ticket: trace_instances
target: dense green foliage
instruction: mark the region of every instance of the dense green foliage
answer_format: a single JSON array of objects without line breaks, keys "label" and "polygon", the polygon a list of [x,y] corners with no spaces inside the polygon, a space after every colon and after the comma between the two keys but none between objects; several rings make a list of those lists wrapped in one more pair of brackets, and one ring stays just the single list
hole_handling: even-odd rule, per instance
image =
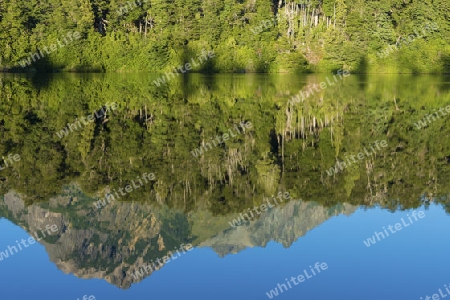
[{"label": "dense green foliage", "polygon": [[[106,189],[123,187],[145,172],[154,172],[156,180],[122,198],[126,201],[151,201],[189,211],[197,207],[209,207],[214,214],[243,211],[278,191],[289,191],[294,199],[314,200],[326,206],[342,202],[380,204],[393,209],[421,205],[420,195],[448,195],[450,142],[443,137],[450,135],[447,117],[440,118],[419,131],[413,124],[436,109],[450,104],[450,91],[445,79],[439,77],[387,76],[372,78],[348,77],[299,104],[287,104],[289,98],[303,88],[306,83],[312,84],[326,79],[315,76],[275,76],[247,75],[222,76],[191,75],[185,80],[181,78],[160,89],[151,84],[152,78],[137,76],[98,75],[78,76],[68,74],[49,81],[8,76],[1,81],[0,91],[3,101],[0,105],[0,155],[20,153],[21,161],[0,172],[0,189],[4,192],[14,189],[27,196],[29,201],[44,200],[59,193],[65,184],[77,182],[85,194],[102,198]],[[376,140],[387,140],[388,147],[374,156],[340,172],[335,176],[328,176],[326,171],[348,154],[355,154]],[[60,139],[56,133],[76,119],[90,114],[108,102],[116,102],[120,106],[107,116],[110,121],[90,123]],[[195,158],[190,152],[212,137],[223,134],[243,120],[252,121],[253,127],[249,132],[237,136]]]},{"label": "dense green foliage", "polygon": [[[5,0],[0,3],[0,69],[23,71],[20,61],[66,37],[68,33],[79,32],[81,37],[33,62],[26,68],[44,71],[56,70],[77,71],[168,71],[189,61],[200,54],[202,50],[213,50],[216,54],[213,59],[195,68],[194,71],[237,72],[302,72],[331,70],[343,68],[356,72],[432,72],[441,73],[450,71],[450,2],[446,0],[425,0],[421,1],[403,0],[352,1],[346,0],[245,0],[241,1],[225,0],[142,0],[138,1],[104,0],[75,0],[71,1],[51,0]],[[412,42],[407,41],[408,37],[422,32],[424,28],[430,28],[425,36],[416,36]],[[380,53],[384,53],[389,45],[397,45],[398,49],[383,57]]]}]

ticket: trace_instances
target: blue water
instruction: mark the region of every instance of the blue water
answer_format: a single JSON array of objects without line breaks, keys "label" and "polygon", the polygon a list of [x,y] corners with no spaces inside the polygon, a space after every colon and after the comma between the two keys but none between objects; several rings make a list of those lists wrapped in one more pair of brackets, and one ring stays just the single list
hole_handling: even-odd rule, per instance
[{"label": "blue water", "polygon": [[[368,248],[362,242],[384,227],[400,222],[412,210],[393,213],[382,209],[359,210],[350,216],[336,216],[302,236],[288,250],[273,241],[264,248],[253,248],[220,258],[211,248],[197,248],[166,264],[163,268],[127,290],[122,290],[100,279],[80,279],[71,274],[65,274],[51,261],[43,246],[37,243],[0,262],[0,299],[10,300],[29,299],[44,300],[81,299],[85,295],[92,295],[99,299],[197,299],[269,299],[266,293],[292,276],[297,277],[306,269],[310,275],[309,266],[317,262],[326,262],[328,269],[296,286],[291,283],[292,288],[280,294],[276,299],[363,299],[367,300],[394,299],[416,299],[437,293],[439,289],[450,283],[450,264],[447,260],[450,247],[450,240],[446,235],[450,219],[440,206],[430,206],[424,218],[414,222],[408,227],[385,238]],[[31,235],[3,218],[0,222],[0,251],[4,251],[8,245],[16,245],[15,240],[26,239]]]}]

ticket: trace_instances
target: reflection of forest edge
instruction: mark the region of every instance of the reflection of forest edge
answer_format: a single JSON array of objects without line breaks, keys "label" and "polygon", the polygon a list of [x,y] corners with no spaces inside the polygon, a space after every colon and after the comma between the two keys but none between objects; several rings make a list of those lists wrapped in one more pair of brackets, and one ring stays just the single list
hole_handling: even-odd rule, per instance
[{"label": "reflection of forest edge", "polygon": [[[444,184],[448,172],[449,142],[439,138],[448,134],[447,119],[443,118],[418,131],[412,124],[434,109],[450,103],[449,87],[443,83],[441,77],[385,76],[373,81],[353,76],[309,98],[306,102],[287,107],[288,98],[307,85],[322,80],[317,76],[284,77],[280,76],[190,76],[162,88],[154,88],[147,77],[93,76],[62,75],[40,84],[22,77],[4,77],[1,82],[2,103],[0,107],[2,144],[0,148],[1,153],[19,153],[23,159],[17,165],[2,172],[1,188],[5,191],[13,189],[26,196],[27,204],[59,194],[65,184],[76,182],[88,196],[101,198],[106,190],[123,186],[144,172],[154,172],[158,180],[126,196],[125,201],[151,201],[188,211],[205,206],[216,215],[237,212],[261,203],[263,198],[282,190],[288,190],[293,198],[312,199],[327,207],[344,201],[353,204],[379,204],[390,209],[418,207],[421,203],[420,195],[437,196],[450,193]],[[255,125],[248,134],[238,136],[207,152],[199,159],[192,159],[191,151],[205,140],[222,133],[241,120],[249,120]],[[365,145],[381,139],[388,140],[388,147],[358,165],[353,165],[334,177],[328,177],[325,171],[346,155],[360,152]],[[61,139],[55,133],[80,116],[85,116],[108,102],[118,102],[120,107],[109,115],[107,123],[95,122]]]}]

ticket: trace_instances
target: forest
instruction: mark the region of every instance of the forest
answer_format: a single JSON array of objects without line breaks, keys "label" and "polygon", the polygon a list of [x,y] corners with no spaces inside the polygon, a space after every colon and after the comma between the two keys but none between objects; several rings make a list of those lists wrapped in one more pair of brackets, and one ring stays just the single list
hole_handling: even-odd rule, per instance
[{"label": "forest", "polygon": [[133,72],[137,71],[166,72],[185,64],[205,50],[215,52],[215,57],[204,64],[194,67],[190,72],[231,72],[244,73],[256,72],[269,73],[322,72],[344,69],[354,73],[444,73],[450,71],[450,2],[446,0],[377,0],[373,1],[349,0],[153,0],[126,1],[122,0],[3,0],[0,4],[0,70],[7,72],[54,72],[59,71],[82,72]]}]

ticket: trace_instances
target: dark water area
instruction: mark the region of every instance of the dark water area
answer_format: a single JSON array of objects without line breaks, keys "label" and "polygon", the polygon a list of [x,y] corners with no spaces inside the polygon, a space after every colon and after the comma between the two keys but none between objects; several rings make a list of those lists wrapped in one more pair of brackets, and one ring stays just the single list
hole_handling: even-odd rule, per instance
[{"label": "dark water area", "polygon": [[450,198],[450,77],[435,75],[263,75],[259,74],[209,75],[191,74],[158,86],[158,74],[62,74],[29,76],[16,74],[0,76],[0,234],[0,299],[136,299],[273,299],[441,299],[450,294],[450,275],[446,258],[450,245],[445,235],[449,226]]}]

